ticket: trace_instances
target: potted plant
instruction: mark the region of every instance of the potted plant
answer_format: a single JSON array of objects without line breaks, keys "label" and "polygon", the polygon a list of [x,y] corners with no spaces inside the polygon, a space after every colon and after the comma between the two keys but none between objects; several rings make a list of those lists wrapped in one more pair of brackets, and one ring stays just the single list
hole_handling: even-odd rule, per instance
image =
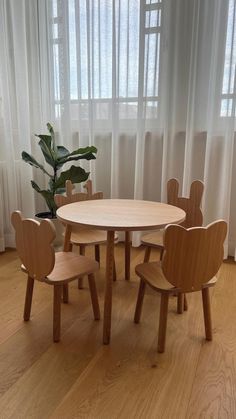
[{"label": "potted plant", "polygon": [[35,181],[31,180],[31,184],[34,190],[41,194],[45,201],[49,210],[50,211],[36,214],[37,217],[44,218],[56,219],[56,210],[57,208],[54,199],[54,195],[57,193],[63,193],[65,190],[65,182],[69,179],[73,183],[78,183],[86,181],[88,178],[90,173],[85,171],[83,168],[73,165],[68,169],[64,171],[61,171],[63,165],[69,162],[85,159],[86,160],[96,159],[95,155],[97,151],[96,147],[92,146],[77,149],[71,152],[64,147],[56,145],[53,127],[48,122],[47,127],[49,134],[47,135],[36,134],[36,137],[40,139],[38,144],[40,147],[46,163],[52,168],[49,171],[45,166],[41,164],[31,155],[24,151],[22,153],[22,159],[27,163],[36,168],[39,168],[49,179],[48,185],[47,189],[41,189]]}]

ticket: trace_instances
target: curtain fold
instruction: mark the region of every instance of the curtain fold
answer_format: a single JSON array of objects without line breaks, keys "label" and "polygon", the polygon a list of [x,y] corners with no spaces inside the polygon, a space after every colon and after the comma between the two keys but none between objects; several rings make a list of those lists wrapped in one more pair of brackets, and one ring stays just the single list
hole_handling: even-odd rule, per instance
[{"label": "curtain fold", "polygon": [[0,0],[0,37],[1,41],[0,56],[0,92],[1,104],[0,127],[0,149],[1,153],[0,160],[0,183],[1,195],[0,214],[1,218],[0,227],[0,251],[4,250],[5,246],[14,246],[14,237],[10,218],[13,210],[20,209],[27,216],[34,216],[36,208],[35,198],[29,181],[38,174],[32,172],[31,168],[21,161],[21,152],[25,150],[31,153],[37,153],[36,142],[33,134],[42,131],[42,90],[40,61],[42,57],[39,47],[39,39],[38,2],[26,0]]},{"label": "curtain fold", "polygon": [[[166,201],[166,181],[173,176],[179,179],[183,195],[188,195],[191,182],[195,179],[203,180],[205,187],[203,205],[204,225],[221,217],[229,223],[229,231],[225,252],[234,256],[236,251],[236,194],[233,181],[236,174],[235,123],[236,0],[90,0],[12,1],[0,0],[1,9],[0,26],[3,47],[0,52],[1,90],[2,103],[0,116],[1,150],[2,154],[0,170],[3,200],[1,210],[4,215],[0,222],[0,245],[11,229],[9,225],[9,211],[17,207],[32,213],[43,205],[41,199],[33,195],[29,182],[31,176],[42,179],[37,171],[33,173],[20,163],[20,150],[25,149],[37,153],[32,133],[44,130],[48,120],[56,127],[58,142],[69,148],[95,144],[98,149],[97,160],[83,163],[85,169],[90,170],[96,189],[103,190],[105,197],[156,200]],[[6,163],[9,159],[13,175],[7,177]],[[134,235],[133,244],[139,245],[140,235]],[[12,196],[7,191],[9,181],[13,192]],[[20,184],[17,176],[20,170],[22,179]]]}]

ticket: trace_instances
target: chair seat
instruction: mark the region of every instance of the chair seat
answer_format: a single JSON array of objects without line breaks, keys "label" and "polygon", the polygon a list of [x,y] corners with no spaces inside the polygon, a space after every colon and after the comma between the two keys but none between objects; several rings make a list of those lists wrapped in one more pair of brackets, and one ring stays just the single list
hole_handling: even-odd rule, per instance
[{"label": "chair seat", "polygon": [[[70,241],[72,244],[79,245],[97,245],[101,244],[106,243],[107,239],[107,232],[105,231],[93,229],[76,229],[74,226],[71,234]],[[115,235],[115,240],[117,240],[119,235],[115,234]]]},{"label": "chair seat", "polygon": [[163,230],[158,230],[160,231],[156,231],[143,236],[141,240],[141,243],[147,246],[157,247],[158,248],[162,248],[163,246]]},{"label": "chair seat", "polygon": [[178,289],[168,282],[164,276],[162,271],[160,262],[151,262],[147,263],[143,263],[136,266],[135,271],[138,276],[146,282],[153,288],[160,291],[161,292],[176,292],[179,290]]},{"label": "chair seat", "polygon": [[[162,271],[160,262],[151,262],[147,263],[143,263],[136,266],[135,271],[138,276],[143,280],[148,283],[151,287],[160,292],[177,293],[181,291],[181,289],[174,286],[167,281]],[[203,284],[202,288],[207,288],[213,286],[217,282],[217,278],[215,275],[210,281],[205,284]]]},{"label": "chair seat", "polygon": [[[78,277],[91,274],[99,270],[99,264],[91,259],[84,256],[78,255],[72,252],[56,252],[55,255],[55,264],[54,268],[50,274],[45,278],[45,282],[52,285],[57,284],[66,283],[78,278]],[[27,273],[27,271],[22,264],[21,269]]]}]

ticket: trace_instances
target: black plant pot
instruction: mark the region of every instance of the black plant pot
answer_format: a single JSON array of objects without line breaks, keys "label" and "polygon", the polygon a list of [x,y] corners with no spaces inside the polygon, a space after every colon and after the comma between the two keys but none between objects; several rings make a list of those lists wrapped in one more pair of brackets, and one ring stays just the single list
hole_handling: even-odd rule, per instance
[{"label": "black plant pot", "polygon": [[52,217],[51,212],[47,211],[49,212],[41,212],[34,215],[38,218],[44,219],[48,218],[52,220],[52,219],[56,219],[58,217],[54,216],[56,217]]}]

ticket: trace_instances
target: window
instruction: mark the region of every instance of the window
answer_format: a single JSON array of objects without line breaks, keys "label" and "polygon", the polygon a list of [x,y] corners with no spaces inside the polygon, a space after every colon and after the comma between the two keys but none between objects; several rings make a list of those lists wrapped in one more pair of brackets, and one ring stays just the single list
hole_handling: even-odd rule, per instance
[{"label": "window", "polygon": [[55,103],[55,113],[58,117],[63,111],[64,107],[70,105],[71,109],[79,104],[81,113],[87,115],[88,101],[99,104],[95,118],[108,118],[110,102],[115,99],[120,105],[120,118],[133,118],[137,117],[138,107],[141,102],[146,118],[156,118],[158,109],[160,49],[162,14],[162,0],[79,0],[52,0],[51,36],[52,42],[51,54],[53,63],[53,95]]},{"label": "window", "polygon": [[235,74],[236,66],[236,5],[234,0],[229,0],[228,12],[227,31],[225,49],[224,65],[223,80],[222,90],[221,109],[220,115],[223,117],[228,116],[232,116],[233,108],[233,98],[235,101],[236,89],[236,79]]}]

